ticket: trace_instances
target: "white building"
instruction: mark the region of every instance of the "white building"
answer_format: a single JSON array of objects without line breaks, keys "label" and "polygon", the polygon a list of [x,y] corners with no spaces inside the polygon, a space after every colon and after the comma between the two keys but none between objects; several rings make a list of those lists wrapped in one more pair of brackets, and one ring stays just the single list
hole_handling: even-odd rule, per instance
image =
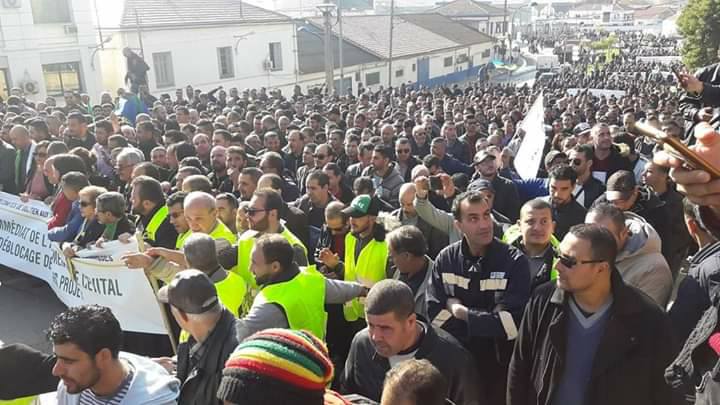
[{"label": "white building", "polygon": [[47,96],[61,98],[65,92],[77,92],[87,93],[92,96],[98,94],[101,88],[101,71],[95,50],[99,36],[94,27],[90,0],[1,0],[0,5],[0,94],[4,99],[12,87],[21,88],[29,100],[37,101],[44,100]]},{"label": "white building", "polygon": [[512,10],[508,10],[496,7],[486,2],[482,2],[473,0],[452,0],[454,1],[445,2],[430,11],[441,14],[461,23],[465,24],[483,33],[493,36],[497,38],[505,36],[508,32],[512,17]]},{"label": "white building", "polygon": [[261,8],[240,0],[217,0],[210,2],[199,0],[125,0],[120,21],[113,27],[105,27],[113,32],[112,52],[103,52],[103,62],[106,72],[104,79],[105,89],[122,88],[127,65],[121,51],[124,47],[128,47],[143,55],[150,68],[148,75],[150,92],[154,94],[173,93],[175,89],[191,84],[208,90],[220,86],[245,88],[265,86],[286,89],[292,88],[297,79],[297,71],[295,41],[295,25],[289,17]]}]

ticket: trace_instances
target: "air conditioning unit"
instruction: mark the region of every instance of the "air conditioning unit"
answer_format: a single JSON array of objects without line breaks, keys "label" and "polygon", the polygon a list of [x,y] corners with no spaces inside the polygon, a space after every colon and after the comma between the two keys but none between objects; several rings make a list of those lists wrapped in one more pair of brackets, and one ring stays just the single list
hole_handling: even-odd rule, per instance
[{"label": "air conditioning unit", "polygon": [[4,8],[20,8],[22,5],[22,1],[20,0],[2,0],[2,4]]},{"label": "air conditioning unit", "polygon": [[39,91],[39,86],[37,81],[32,80],[28,80],[23,82],[22,83],[21,81],[20,86],[23,91],[28,94],[37,94]]},{"label": "air conditioning unit", "polygon": [[77,25],[71,24],[67,24],[63,26],[65,34],[77,34],[78,30]]},{"label": "air conditioning unit", "polygon": [[463,54],[460,55],[456,57],[456,64],[464,63],[468,62],[469,59],[467,55]]},{"label": "air conditioning unit", "polygon": [[266,71],[270,71],[274,69],[274,64],[272,60],[268,59],[267,59],[263,61],[263,69]]}]

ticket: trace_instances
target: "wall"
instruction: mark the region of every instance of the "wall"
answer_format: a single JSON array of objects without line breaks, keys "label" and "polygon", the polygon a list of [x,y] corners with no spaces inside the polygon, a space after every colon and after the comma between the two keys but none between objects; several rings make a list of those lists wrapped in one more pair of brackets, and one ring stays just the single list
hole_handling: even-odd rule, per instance
[{"label": "wall", "polygon": [[[145,60],[151,68],[148,73],[150,92],[154,94],[174,93],[175,89],[191,85],[207,91],[219,86],[244,88],[277,87],[284,89],[291,89],[296,80],[295,28],[291,22],[274,24],[210,27],[160,30],[142,30],[142,40]],[[107,68],[110,72],[104,83],[110,89],[122,84],[125,73],[125,61],[120,49],[127,46],[139,52],[138,34],[134,29],[120,33],[121,42],[111,55],[103,55],[103,65],[116,66]],[[174,79],[172,85],[159,87],[156,78],[156,70],[153,60],[153,53],[170,52]],[[219,47],[231,47],[234,70],[234,77],[220,78],[218,51]],[[265,70],[263,64],[269,57],[269,46],[270,42],[281,42],[282,69],[269,71]]]},{"label": "wall", "polygon": [[[67,0],[71,5],[71,23],[57,23],[35,24],[30,0],[21,0],[21,8],[5,8],[0,4],[0,56],[1,54],[0,68],[7,69],[9,77],[9,87],[20,86],[23,82],[37,83],[37,94],[25,94],[29,100],[35,101],[44,100],[47,94],[42,65],[54,63],[79,62],[80,78],[82,85],[82,91],[88,93],[92,100],[97,100],[101,86],[101,67],[96,57],[93,64],[93,49],[99,37],[93,26],[92,11],[90,0]],[[65,25],[77,26],[77,33],[65,33]]]}]

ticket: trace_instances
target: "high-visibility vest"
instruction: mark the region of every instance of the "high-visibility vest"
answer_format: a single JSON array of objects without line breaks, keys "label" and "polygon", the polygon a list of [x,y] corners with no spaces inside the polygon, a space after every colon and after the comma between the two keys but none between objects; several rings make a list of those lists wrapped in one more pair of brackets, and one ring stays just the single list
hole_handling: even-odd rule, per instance
[{"label": "high-visibility vest", "polygon": [[[250,271],[250,255],[256,239],[259,235],[256,231],[247,231],[241,235],[238,242],[238,252],[237,265],[231,270],[242,277],[246,282],[249,287],[254,290],[258,287],[254,277]],[[280,234],[282,236],[293,246],[300,246],[304,252],[306,259],[307,257],[307,249],[301,241],[285,227]]]},{"label": "high-visibility vest", "polygon": [[261,288],[256,299],[262,302],[273,303],[282,307],[287,318],[290,329],[297,330],[306,330],[311,332],[317,337],[324,340],[326,328],[327,314],[324,309],[325,299],[325,278],[312,267],[301,268],[299,273],[289,281],[267,285]]},{"label": "high-visibility vest", "polygon": [[[362,249],[357,261],[355,263],[355,248],[357,240],[350,232],[345,238],[344,280],[357,282],[370,289],[376,283],[386,278],[386,269],[388,253],[388,246],[386,241],[381,242],[373,239]],[[343,307],[344,316],[347,321],[354,321],[365,316],[364,311],[364,306],[359,297],[345,303]]]},{"label": "high-visibility vest", "polygon": [[213,230],[209,234],[214,240],[223,239],[227,240],[232,246],[237,242],[237,238],[235,234],[221,221],[217,219],[217,223]]},{"label": "high-visibility vest", "polygon": [[[511,245],[518,239],[522,237],[519,225],[515,224],[508,228],[503,235],[501,240],[505,243]],[[558,276],[557,266],[558,259],[554,258],[552,268],[550,274],[550,280],[556,280]],[[550,240],[550,244],[556,251],[559,247],[560,241],[553,235],[551,235]]]},{"label": "high-visibility vest", "polygon": [[192,234],[192,230],[189,230],[181,234],[179,234],[176,240],[176,250],[181,250],[183,247],[186,239]]},{"label": "high-visibility vest", "polygon": [[[223,306],[226,307],[237,319],[245,315],[249,306],[246,302],[248,297],[246,284],[242,278],[234,273],[228,272],[226,278],[218,282],[214,283],[218,297]],[[181,343],[186,342],[189,338],[189,333],[183,330],[180,335],[179,342]]]},{"label": "high-visibility vest", "polygon": [[29,397],[19,398],[11,400],[0,400],[0,405],[31,405],[39,403],[40,402],[35,402],[38,400],[38,396],[31,396]]},{"label": "high-visibility vest", "polygon": [[153,216],[144,231],[144,237],[152,242],[156,241],[156,233],[159,228],[168,215],[169,211],[168,207],[164,204]]}]

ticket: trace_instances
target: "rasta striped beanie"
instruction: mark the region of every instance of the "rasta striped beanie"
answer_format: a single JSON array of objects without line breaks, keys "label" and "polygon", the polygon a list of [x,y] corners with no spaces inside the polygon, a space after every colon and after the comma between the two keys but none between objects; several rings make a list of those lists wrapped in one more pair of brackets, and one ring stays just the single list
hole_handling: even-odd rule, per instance
[{"label": "rasta striped beanie", "polygon": [[284,329],[267,329],[251,336],[241,343],[227,360],[217,395],[218,399],[237,404],[249,405],[260,404],[282,404],[284,400],[288,403],[307,405],[322,405],[326,386],[332,381],[334,369],[325,344],[309,332]]}]

